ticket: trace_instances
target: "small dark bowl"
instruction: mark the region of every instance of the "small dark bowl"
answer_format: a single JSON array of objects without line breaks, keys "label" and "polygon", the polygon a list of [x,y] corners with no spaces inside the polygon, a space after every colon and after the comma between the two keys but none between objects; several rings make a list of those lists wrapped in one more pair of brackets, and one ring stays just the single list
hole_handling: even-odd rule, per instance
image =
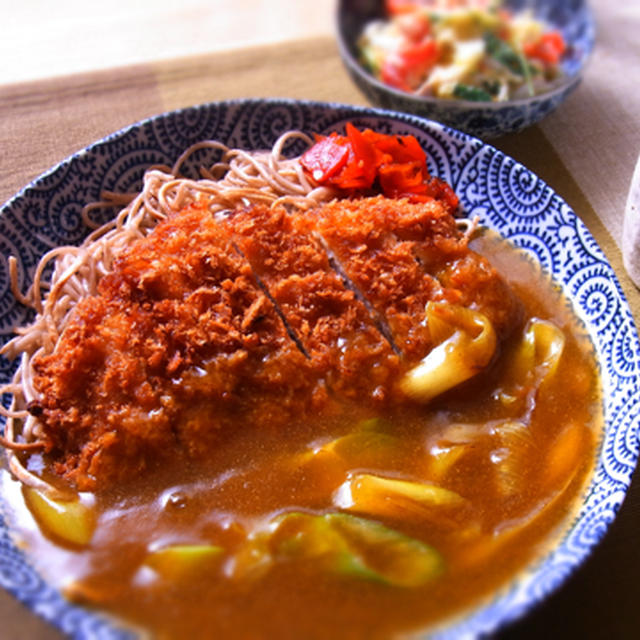
[{"label": "small dark bowl", "polygon": [[358,58],[357,41],[365,25],[372,20],[384,16],[384,0],[339,0],[337,12],[337,34],[340,53],[350,75],[369,101],[374,105],[393,110],[412,113],[444,124],[481,138],[486,139],[521,130],[539,121],[559,106],[581,81],[583,69],[593,49],[595,38],[595,28],[593,16],[586,0],[505,0],[505,7],[516,11],[531,7],[535,15],[553,28],[561,31],[569,47],[569,52],[562,65],[565,79],[551,91],[530,97],[502,102],[481,103],[462,100],[454,100],[414,95],[395,89],[380,82],[363,67]]}]

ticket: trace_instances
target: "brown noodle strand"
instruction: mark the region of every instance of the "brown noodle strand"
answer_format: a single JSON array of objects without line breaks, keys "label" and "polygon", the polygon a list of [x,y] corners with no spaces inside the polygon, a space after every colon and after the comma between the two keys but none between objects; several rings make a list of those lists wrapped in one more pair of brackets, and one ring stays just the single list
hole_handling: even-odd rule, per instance
[{"label": "brown noodle strand", "polygon": [[18,281],[17,259],[11,255],[8,259],[10,278],[10,283],[11,291],[17,301],[23,305],[29,307],[33,306],[29,298],[23,295],[19,288]]},{"label": "brown noodle strand", "polygon": [[23,452],[41,450],[45,448],[45,442],[36,441],[28,443],[24,443],[14,442],[0,435],[0,446],[1,446],[12,451],[18,451]]}]

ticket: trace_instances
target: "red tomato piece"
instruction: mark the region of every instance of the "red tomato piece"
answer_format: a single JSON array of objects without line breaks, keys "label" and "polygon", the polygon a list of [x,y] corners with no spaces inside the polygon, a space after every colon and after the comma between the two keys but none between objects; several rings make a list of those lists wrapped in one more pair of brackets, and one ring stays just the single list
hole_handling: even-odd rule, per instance
[{"label": "red tomato piece", "polygon": [[537,59],[547,65],[554,66],[558,64],[566,51],[566,43],[561,33],[557,31],[553,31],[542,35],[539,40],[534,43],[525,46],[524,52],[527,57]]},{"label": "red tomato piece", "polygon": [[424,40],[429,34],[431,30],[431,24],[428,15],[422,11],[411,11],[399,17],[397,23],[404,37],[409,41],[414,43],[418,43]]},{"label": "red tomato piece", "polygon": [[404,91],[412,91],[420,85],[426,73],[436,62],[438,58],[438,47],[434,39],[428,39],[421,42],[407,45],[397,52],[387,57],[384,61],[381,68],[381,79],[384,83]]},{"label": "red tomato piece", "polygon": [[385,0],[385,10],[388,15],[395,15],[407,13],[415,11],[416,7],[421,4],[419,0]]},{"label": "red tomato piece", "polygon": [[428,39],[413,45],[403,47],[400,53],[404,66],[408,71],[423,70],[430,67],[437,61],[438,53],[437,43],[432,39]]},{"label": "red tomato piece", "polygon": [[384,84],[388,85],[406,92],[411,92],[411,87],[407,84],[405,71],[402,66],[401,60],[397,55],[393,55],[386,58],[383,62],[380,69],[380,78]]}]

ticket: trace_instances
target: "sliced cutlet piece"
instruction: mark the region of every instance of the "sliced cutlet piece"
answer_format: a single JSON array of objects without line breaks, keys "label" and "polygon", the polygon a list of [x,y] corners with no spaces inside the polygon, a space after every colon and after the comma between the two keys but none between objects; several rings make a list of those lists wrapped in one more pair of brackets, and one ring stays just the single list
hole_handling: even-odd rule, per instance
[{"label": "sliced cutlet piece", "polygon": [[[425,306],[430,301],[445,301],[466,306],[474,305],[487,313],[492,321],[497,321],[499,332],[511,314],[511,295],[506,285],[487,261],[469,250],[466,237],[458,228],[455,220],[447,208],[435,200],[419,203],[379,197],[330,202],[305,215],[309,230],[315,230],[353,284],[376,310],[385,317],[395,342],[409,363],[422,359],[433,347],[425,316]],[[502,295],[506,302],[499,302]]]},{"label": "sliced cutlet piece", "polygon": [[331,266],[327,253],[311,234],[301,224],[300,214],[290,214],[282,207],[268,208],[261,205],[234,213],[225,222],[233,232],[236,243],[275,302],[309,358],[315,371],[326,380],[327,386],[333,394],[363,400],[368,398],[377,403],[389,399],[389,391],[398,374],[399,359],[384,336],[380,332],[366,307],[346,285]]},{"label": "sliced cutlet piece", "polygon": [[425,274],[437,280],[441,289],[433,299],[445,300],[464,307],[474,308],[489,318],[500,339],[506,338],[521,321],[523,310],[521,302],[503,277],[485,257],[472,250],[469,245],[469,236],[459,228],[457,222],[446,205],[438,201],[432,200],[420,203],[401,202],[392,218],[391,228],[398,242],[411,244],[413,252]]},{"label": "sliced cutlet piece", "polygon": [[414,207],[405,202],[379,197],[332,202],[315,210],[305,216],[309,229],[313,229],[323,240],[347,276],[377,312],[386,319],[394,341],[408,362],[414,362],[422,358],[432,347],[429,330],[425,322],[425,310],[426,304],[442,295],[442,288],[437,279],[425,272],[414,253],[415,242],[398,238],[397,232],[400,218],[405,207]]},{"label": "sliced cutlet piece", "polygon": [[255,280],[247,260],[235,250],[230,239],[206,208],[190,207],[159,224],[152,234],[131,244],[116,261],[112,272],[100,281],[99,294],[78,303],[54,353],[36,359],[34,384],[42,396],[42,422],[47,445],[59,472],[82,489],[100,488],[135,478],[145,469],[182,454],[191,459],[203,459],[215,449],[222,436],[251,422],[271,429],[313,408],[314,382],[311,366],[288,335],[273,306]]}]

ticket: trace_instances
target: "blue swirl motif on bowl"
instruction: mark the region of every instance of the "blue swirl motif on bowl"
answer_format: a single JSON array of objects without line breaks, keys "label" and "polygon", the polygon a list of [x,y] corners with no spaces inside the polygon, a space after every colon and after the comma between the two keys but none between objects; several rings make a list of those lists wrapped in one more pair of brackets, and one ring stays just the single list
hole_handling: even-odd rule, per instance
[{"label": "blue swirl motif on bowl", "polygon": [[[7,341],[13,327],[27,320],[26,311],[14,301],[9,288],[7,254],[17,255],[24,281],[32,275],[40,256],[52,246],[65,242],[78,242],[87,231],[81,224],[80,209],[85,202],[97,199],[102,189],[123,190],[138,188],[143,171],[149,164],[172,163],[188,145],[205,138],[215,138],[234,146],[248,149],[269,148],[281,133],[293,127],[307,132],[326,132],[343,127],[347,120],[385,132],[415,135],[427,151],[432,172],[453,184],[468,215],[478,215],[482,223],[494,228],[539,261],[571,299],[592,340],[601,367],[606,426],[596,471],[580,511],[558,546],[517,578],[488,604],[435,635],[440,638],[475,637],[491,631],[524,613],[559,586],[599,541],[621,505],[638,456],[639,406],[637,381],[640,370],[640,347],[631,314],[612,269],[587,229],[561,198],[527,169],[499,151],[463,133],[413,116],[364,108],[306,102],[252,100],[204,105],[158,116],[114,134],[67,159],[20,192],[3,207],[0,217],[0,245],[4,254],[0,264],[0,331]],[[70,604],[39,575],[30,557],[14,545],[4,517],[0,527],[0,584],[36,613],[77,640],[120,640],[132,636],[100,615]],[[10,376],[15,366],[1,358],[0,369],[4,380]],[[291,155],[302,152],[299,141],[284,150]],[[190,163],[192,172],[202,160],[200,156]],[[6,504],[0,499],[0,508],[6,517]]]}]

